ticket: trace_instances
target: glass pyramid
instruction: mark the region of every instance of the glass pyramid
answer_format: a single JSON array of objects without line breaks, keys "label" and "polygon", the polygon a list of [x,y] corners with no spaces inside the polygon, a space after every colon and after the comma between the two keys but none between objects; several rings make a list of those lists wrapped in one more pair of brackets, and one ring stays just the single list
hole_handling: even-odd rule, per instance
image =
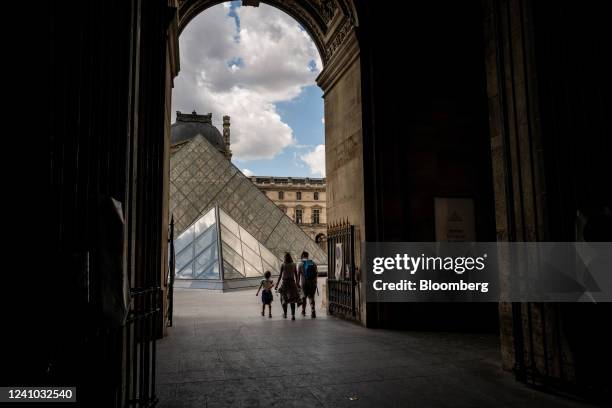
[{"label": "glass pyramid", "polygon": [[[212,208],[217,207],[251,236],[279,259],[283,257],[285,252],[290,252],[294,260],[298,260],[302,251],[308,251],[312,260],[322,267],[327,265],[327,255],[314,241],[263,193],[235,166],[203,137],[199,135],[172,151],[170,164],[170,194],[169,211],[174,216],[176,236],[180,235],[201,220]],[[192,274],[208,274],[212,276],[216,273],[214,269],[209,271],[201,269],[206,265],[200,265],[199,269],[194,265]],[[236,238],[242,236],[233,229],[227,221],[221,233],[222,238],[225,230],[232,232]],[[235,273],[246,275],[253,272],[244,268],[237,267]],[[227,250],[224,259],[229,262],[232,253]],[[226,279],[231,275],[230,268],[226,268]],[[231,240],[226,232],[226,240]]]},{"label": "glass pyramid", "polygon": [[263,277],[265,271],[269,270],[273,276],[278,275],[281,263],[276,256],[224,211],[215,206],[184,230],[175,240],[175,267],[176,275],[175,286],[180,287],[195,287],[224,290],[258,285]]}]

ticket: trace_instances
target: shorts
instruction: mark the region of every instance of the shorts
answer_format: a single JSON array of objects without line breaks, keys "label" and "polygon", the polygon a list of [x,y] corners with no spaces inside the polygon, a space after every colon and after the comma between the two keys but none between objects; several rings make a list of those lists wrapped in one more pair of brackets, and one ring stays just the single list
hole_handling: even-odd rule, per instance
[{"label": "shorts", "polygon": [[262,304],[267,305],[267,304],[271,304],[273,300],[273,295],[271,290],[263,290],[261,296]]},{"label": "shorts", "polygon": [[306,298],[313,298],[315,295],[317,288],[317,282],[313,280],[314,281],[305,281],[304,283],[303,292],[303,296]]}]

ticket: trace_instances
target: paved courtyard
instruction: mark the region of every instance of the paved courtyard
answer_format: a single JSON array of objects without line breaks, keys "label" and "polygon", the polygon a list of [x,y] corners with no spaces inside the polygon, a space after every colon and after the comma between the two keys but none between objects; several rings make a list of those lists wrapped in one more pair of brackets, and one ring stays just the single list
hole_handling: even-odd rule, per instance
[{"label": "paved courtyard", "polygon": [[275,296],[272,319],[260,316],[260,302],[254,290],[220,293],[194,289],[177,289],[175,293],[175,318],[169,336],[158,342],[157,387],[161,407],[487,407],[580,407],[585,405],[530,389],[514,381],[510,375],[499,370],[498,338],[489,335],[455,334],[371,330],[328,316],[319,307],[317,319],[297,317],[296,321],[282,318],[280,303]]}]

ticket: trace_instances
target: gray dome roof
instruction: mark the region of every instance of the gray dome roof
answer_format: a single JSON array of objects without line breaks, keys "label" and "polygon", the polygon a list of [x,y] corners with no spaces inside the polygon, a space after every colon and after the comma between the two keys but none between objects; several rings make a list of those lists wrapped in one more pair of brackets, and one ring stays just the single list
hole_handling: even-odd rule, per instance
[{"label": "gray dome roof", "polygon": [[191,114],[183,114],[178,111],[176,121],[171,127],[171,145],[174,146],[189,141],[199,134],[201,135],[216,148],[221,152],[225,153],[226,149],[224,140],[222,135],[217,128],[212,125],[212,114],[202,115],[198,115],[195,111]]}]

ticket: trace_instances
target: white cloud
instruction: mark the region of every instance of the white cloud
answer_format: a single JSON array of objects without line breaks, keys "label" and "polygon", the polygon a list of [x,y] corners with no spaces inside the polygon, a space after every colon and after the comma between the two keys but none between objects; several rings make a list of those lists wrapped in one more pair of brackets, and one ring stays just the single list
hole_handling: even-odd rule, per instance
[{"label": "white cloud", "polygon": [[[291,128],[283,122],[276,109],[276,103],[293,99],[299,95],[303,87],[313,84],[322,64],[315,45],[305,32],[293,18],[274,8],[263,4],[259,7],[242,7],[234,9],[240,20],[240,32],[236,30],[235,18],[228,16],[229,8],[225,4],[212,7],[195,18],[182,33],[180,39],[181,71],[175,81],[173,96],[173,109],[189,113],[194,109],[200,113],[213,112],[213,124],[220,128],[223,115],[231,115],[232,152],[237,160],[269,159],[296,142]],[[316,70],[308,68],[313,60],[316,65]]]},{"label": "white cloud", "polygon": [[242,172],[245,176],[250,177],[254,175],[254,174],[251,170],[244,168],[246,169],[242,169]]},{"label": "white cloud", "polygon": [[316,146],[315,149],[301,156],[301,160],[305,162],[308,166],[312,175],[318,176],[325,177],[325,146],[321,144]]}]

